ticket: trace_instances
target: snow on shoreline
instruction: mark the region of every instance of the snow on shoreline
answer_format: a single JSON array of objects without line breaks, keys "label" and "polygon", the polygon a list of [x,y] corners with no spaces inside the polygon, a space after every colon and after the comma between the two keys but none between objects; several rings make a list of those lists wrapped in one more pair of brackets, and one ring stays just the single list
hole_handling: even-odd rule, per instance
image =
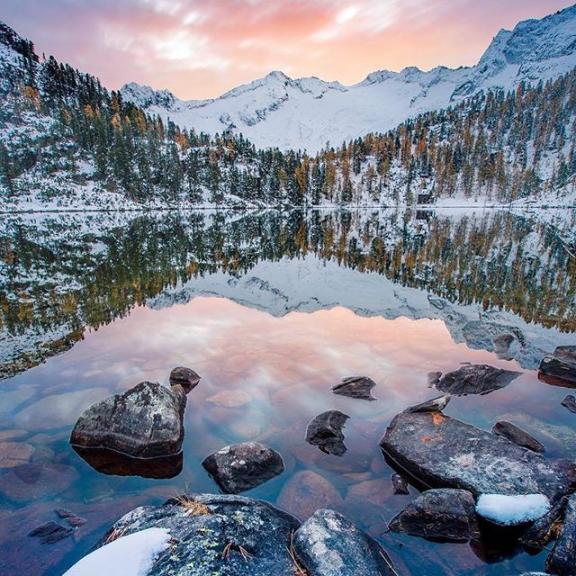
[{"label": "snow on shoreline", "polygon": [[550,503],[547,497],[542,494],[512,495],[482,494],[478,500],[476,510],[479,515],[498,524],[508,526],[512,526],[535,521],[547,513],[550,509]]}]

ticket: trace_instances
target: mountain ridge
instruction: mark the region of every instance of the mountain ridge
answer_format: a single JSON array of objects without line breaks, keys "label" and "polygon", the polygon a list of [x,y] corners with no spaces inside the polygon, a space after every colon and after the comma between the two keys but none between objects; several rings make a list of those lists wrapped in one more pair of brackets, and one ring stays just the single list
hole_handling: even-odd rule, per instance
[{"label": "mountain ridge", "polygon": [[392,129],[403,121],[424,112],[444,108],[484,90],[492,88],[510,89],[525,81],[535,82],[555,78],[576,66],[576,4],[541,19],[532,19],[518,23],[513,30],[499,30],[475,66],[454,68],[439,66],[426,71],[410,65],[399,72],[377,69],[360,82],[349,86],[312,77],[294,79],[279,71],[273,71],[264,77],[236,87],[213,99],[183,101],[167,91],[155,91],[149,87],[131,83],[120,89],[124,98],[151,113],[170,120],[183,127],[211,134],[227,131],[241,133],[259,148],[304,149],[313,154],[328,143],[335,145],[374,132]]}]

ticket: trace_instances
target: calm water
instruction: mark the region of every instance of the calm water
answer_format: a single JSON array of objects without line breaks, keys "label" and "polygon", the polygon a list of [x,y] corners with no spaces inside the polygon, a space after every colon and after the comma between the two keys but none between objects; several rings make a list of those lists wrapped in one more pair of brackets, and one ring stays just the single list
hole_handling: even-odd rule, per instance
[{"label": "calm water", "polygon": [[[393,496],[388,468],[377,444],[391,418],[405,407],[435,395],[427,383],[427,372],[456,370],[463,362],[486,363],[523,373],[508,387],[493,394],[452,399],[446,413],[486,429],[502,417],[521,425],[545,444],[548,457],[574,457],[576,418],[559,404],[568,391],[538,380],[536,368],[543,354],[560,344],[576,343],[576,264],[572,255],[574,214],[558,229],[552,215],[534,219],[497,212],[453,213],[340,212],[288,213],[267,212],[262,214],[106,215],[29,215],[7,219],[0,227],[0,452],[0,574],[59,574],[85,553],[120,515],[140,504],[157,504],[184,491],[213,492],[218,489],[199,464],[206,455],[233,441],[259,440],[278,450],[285,459],[286,473],[248,493],[304,517],[319,507],[331,507],[349,515],[383,543],[402,574],[453,575],[512,575],[543,567],[545,555],[529,556],[518,549],[430,543],[420,539],[385,533],[387,522],[414,496]],[[106,475],[90,467],[67,444],[71,428],[82,411],[92,403],[146,380],[166,382],[171,368],[186,365],[201,373],[202,383],[188,396],[183,470],[174,478],[162,480]],[[314,416],[334,408],[351,416],[345,428],[347,453],[341,458],[324,454],[304,441],[305,426]],[[54,508],[67,508],[88,520],[71,538],[46,546],[25,535],[33,528],[55,518]],[[332,395],[330,387],[350,375],[366,375],[377,381],[377,402],[368,403]],[[503,332],[516,337],[509,353],[497,355],[491,340]]]}]

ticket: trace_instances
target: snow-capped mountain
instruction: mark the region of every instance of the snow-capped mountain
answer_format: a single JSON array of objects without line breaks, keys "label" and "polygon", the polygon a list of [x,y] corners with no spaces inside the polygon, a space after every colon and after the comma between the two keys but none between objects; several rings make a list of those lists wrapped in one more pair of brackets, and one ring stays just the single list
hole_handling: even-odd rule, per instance
[{"label": "snow-capped mountain", "polygon": [[283,149],[304,149],[313,153],[329,142],[334,145],[370,132],[383,131],[393,128],[406,119],[427,111],[444,108],[485,89],[496,87],[511,89],[523,81],[536,82],[556,77],[576,67],[576,5],[539,20],[529,20],[518,24],[513,31],[502,30],[496,36],[476,66],[453,69],[438,67],[426,72],[412,66],[399,72],[379,71],[369,74],[364,81],[348,87],[336,82],[326,82],[315,77],[292,79],[277,70],[263,78],[238,87],[213,100],[181,101],[167,91],[155,91],[151,88],[132,83],[122,88],[124,98],[165,119],[169,118],[181,126],[209,133],[231,130],[242,133],[259,147],[277,146]]}]

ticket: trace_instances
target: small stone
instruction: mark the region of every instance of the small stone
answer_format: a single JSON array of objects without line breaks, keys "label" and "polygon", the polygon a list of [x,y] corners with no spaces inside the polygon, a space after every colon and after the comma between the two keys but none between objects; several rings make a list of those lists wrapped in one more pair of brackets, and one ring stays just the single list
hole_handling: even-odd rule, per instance
[{"label": "small stone", "polygon": [[520,428],[509,422],[505,421],[499,421],[492,427],[492,432],[508,439],[518,445],[526,448],[534,452],[542,453],[545,451],[545,447],[537,440]]},{"label": "small stone", "polygon": [[500,369],[487,365],[470,365],[462,367],[458,370],[445,375],[435,387],[444,392],[459,396],[473,394],[484,395],[505,387],[521,374],[520,373]]},{"label": "small stone", "polygon": [[36,528],[27,534],[28,536],[37,538],[44,544],[53,544],[71,535],[73,532],[72,528],[65,527],[53,521],[50,521]]},{"label": "small stone", "polygon": [[306,441],[310,444],[318,447],[322,452],[338,456],[342,456],[347,450],[344,444],[344,435],[342,430],[349,417],[340,411],[327,411],[314,418],[307,426],[306,437]]},{"label": "small stone", "polygon": [[539,369],[541,374],[561,382],[550,382],[562,385],[563,381],[569,388],[576,384],[576,346],[562,346],[556,348],[552,356],[547,356],[541,361]]},{"label": "small stone", "polygon": [[65,509],[56,509],[55,512],[59,518],[66,520],[67,523],[74,528],[79,527],[85,524],[86,520]]},{"label": "small stone", "polygon": [[478,539],[479,535],[479,529],[475,512],[475,501],[473,495],[466,490],[452,489],[435,489],[425,491],[392,520],[389,525],[390,530],[409,534],[428,539],[455,542],[465,542]]},{"label": "small stone", "polygon": [[452,397],[448,394],[424,402],[408,408],[404,411],[408,413],[431,412],[442,412],[446,408]]},{"label": "small stone", "polygon": [[409,489],[408,484],[404,478],[400,474],[394,473],[391,477],[394,489],[394,494],[399,495],[409,495]]},{"label": "small stone", "polygon": [[197,386],[201,378],[195,371],[185,367],[176,367],[171,371],[169,380],[171,386],[181,385],[184,390],[187,394],[189,392]]},{"label": "small stone", "polygon": [[237,408],[246,405],[251,401],[251,397],[245,392],[241,390],[231,390],[229,391],[222,391],[207,398],[206,402],[225,408]]},{"label": "small stone", "polygon": [[569,395],[564,398],[564,399],[561,404],[571,412],[576,414],[576,399],[573,395]]},{"label": "small stone", "polygon": [[280,474],[284,471],[284,464],[281,456],[275,451],[257,442],[247,442],[243,443],[227,446],[206,458],[202,464],[224,493],[235,494],[254,488]]},{"label": "small stone", "polygon": [[372,396],[371,391],[376,385],[374,381],[367,377],[351,377],[347,378],[344,378],[340,384],[333,386],[332,390],[335,394],[345,396],[352,398],[361,399],[372,401],[377,400]]}]

